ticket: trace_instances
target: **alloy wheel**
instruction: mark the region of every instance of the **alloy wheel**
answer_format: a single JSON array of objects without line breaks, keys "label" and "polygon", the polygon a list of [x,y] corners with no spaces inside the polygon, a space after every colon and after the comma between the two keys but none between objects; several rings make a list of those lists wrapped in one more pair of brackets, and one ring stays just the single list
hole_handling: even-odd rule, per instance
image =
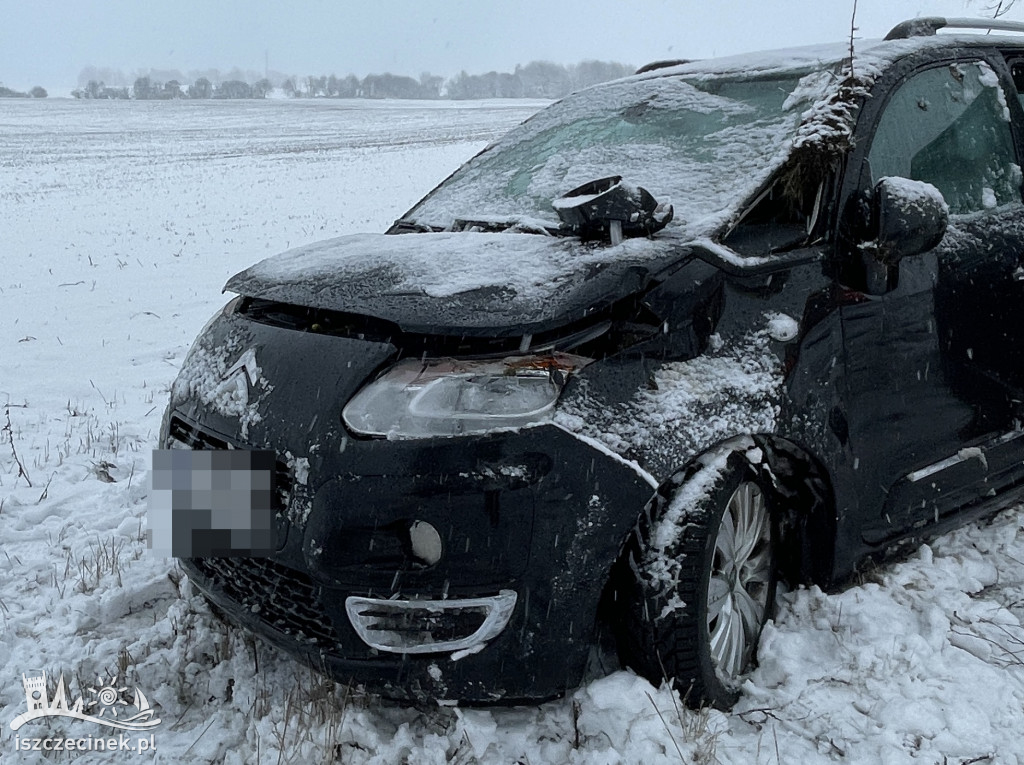
[{"label": "alloy wheel", "polygon": [[743,672],[750,660],[764,620],[773,572],[771,519],[764,495],[758,485],[751,481],[743,481],[731,496],[723,514],[715,541],[715,547],[707,594],[707,624],[711,656],[721,677],[733,681]]}]

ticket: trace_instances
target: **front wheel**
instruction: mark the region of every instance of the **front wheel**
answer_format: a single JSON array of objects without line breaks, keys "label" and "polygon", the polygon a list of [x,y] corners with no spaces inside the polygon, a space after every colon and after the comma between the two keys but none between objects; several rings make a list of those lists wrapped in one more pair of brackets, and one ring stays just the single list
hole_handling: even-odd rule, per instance
[{"label": "front wheel", "polygon": [[777,578],[776,554],[779,534],[770,486],[739,453],[731,453],[678,476],[662,487],[640,518],[618,572],[621,622],[619,645],[623,660],[655,683],[671,678],[690,703],[710,703],[725,709],[735,703],[743,676],[753,668],[756,647],[763,627],[773,610]]}]

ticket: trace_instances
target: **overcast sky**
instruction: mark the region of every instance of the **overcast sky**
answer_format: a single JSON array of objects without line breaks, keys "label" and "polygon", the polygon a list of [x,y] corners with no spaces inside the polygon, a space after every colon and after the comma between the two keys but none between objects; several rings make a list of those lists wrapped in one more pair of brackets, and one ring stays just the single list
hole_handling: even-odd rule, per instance
[{"label": "overcast sky", "polygon": [[[150,68],[188,70],[237,68],[263,71],[266,55],[271,69],[296,75],[392,73],[417,76],[424,70],[447,77],[463,69],[473,73],[511,70],[534,59],[567,64],[587,59],[613,60],[635,65],[662,58],[698,58],[847,38],[853,0],[481,0],[208,0],[0,0],[0,83],[21,90],[39,84],[60,94],[77,85],[79,72],[87,65],[120,69],[128,76]],[[897,21],[921,15],[977,16],[994,0],[858,0],[857,26],[861,37],[882,37]],[[1006,19],[1024,21],[1024,0],[1019,0]]]}]

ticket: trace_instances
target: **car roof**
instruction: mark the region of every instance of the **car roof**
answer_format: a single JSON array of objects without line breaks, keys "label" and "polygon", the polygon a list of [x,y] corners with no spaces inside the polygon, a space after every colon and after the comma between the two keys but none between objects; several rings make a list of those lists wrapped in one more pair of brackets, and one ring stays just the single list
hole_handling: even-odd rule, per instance
[{"label": "car roof", "polygon": [[[913,53],[961,47],[991,47],[1024,49],[1024,23],[966,19],[939,19],[930,17],[902,23],[893,29],[887,39],[854,39],[854,70],[859,75],[873,80],[892,63]],[[792,73],[833,70],[848,64],[850,56],[850,40],[845,41],[747,53],[716,58],[646,66],[634,78],[646,78],[678,75],[695,77],[738,75],[753,77]],[[934,34],[934,28],[964,29],[968,24],[983,29],[991,28],[1000,34],[962,31]]]}]

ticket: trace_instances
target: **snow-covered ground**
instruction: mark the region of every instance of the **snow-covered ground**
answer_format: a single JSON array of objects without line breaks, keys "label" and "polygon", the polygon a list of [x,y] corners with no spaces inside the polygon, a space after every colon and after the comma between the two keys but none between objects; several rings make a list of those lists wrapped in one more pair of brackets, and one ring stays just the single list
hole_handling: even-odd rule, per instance
[{"label": "snow-covered ground", "polygon": [[219,290],[229,276],[271,253],[331,236],[382,229],[466,157],[536,109],[539,103],[239,102],[217,103],[99,103],[51,100],[0,103],[0,762],[120,762],[127,752],[50,753],[15,750],[27,738],[106,735],[96,724],[54,716],[10,729],[27,702],[21,678],[46,671],[51,687],[63,672],[71,699],[93,700],[107,686],[143,691],[161,722],[153,730],[156,762],[537,763],[721,762],[726,763],[1024,763],[1024,527],[1017,512],[956,532],[835,595],[812,589],[787,594],[761,642],[761,663],[732,712],[685,710],[673,692],[596,661],[592,679],[562,700],[516,709],[404,708],[337,686],[249,636],[221,625],[171,563],[143,552],[149,461],[170,383],[199,327],[226,300]]}]

